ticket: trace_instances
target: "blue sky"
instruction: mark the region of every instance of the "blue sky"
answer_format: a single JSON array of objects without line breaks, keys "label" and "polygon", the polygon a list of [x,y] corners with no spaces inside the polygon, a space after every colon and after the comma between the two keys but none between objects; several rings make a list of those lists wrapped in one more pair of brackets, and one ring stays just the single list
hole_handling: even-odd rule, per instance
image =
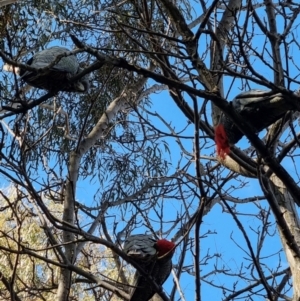
[{"label": "blue sky", "polygon": [[[220,254],[217,261],[217,268],[225,268],[231,273],[236,273],[239,269],[241,262],[247,266],[249,262],[244,239],[241,233],[238,229],[230,214],[224,212],[218,203],[212,209],[204,218],[200,233],[204,234],[210,232],[207,236],[201,240],[201,259],[207,254],[213,255]],[[167,91],[165,91],[151,96],[152,106],[146,108],[153,112],[157,112],[178,131],[186,127],[187,119],[177,107],[169,95]],[[257,243],[257,235],[252,231],[262,226],[257,218],[258,207],[253,204],[236,205],[238,217],[247,231],[255,250]],[[91,182],[89,177],[87,180],[80,179],[77,186],[77,190],[76,199],[86,204],[94,206],[99,204],[94,200],[94,195],[99,187],[96,177]],[[181,151],[175,139],[166,137],[165,139],[169,144],[171,151],[171,156],[165,152],[165,158],[171,165],[168,175],[172,174],[177,168],[178,161],[181,157]],[[249,197],[254,195],[261,196],[262,194],[257,180],[247,179],[248,184],[241,189],[231,191],[232,195],[240,198]],[[281,245],[279,241],[278,234],[269,237],[262,252],[263,255],[271,254],[275,254],[281,249]],[[164,200],[166,207],[163,217],[170,221],[176,215],[177,211],[182,210],[180,202],[169,200]],[[192,276],[182,278],[181,283],[187,300],[194,300],[194,281]],[[214,300],[220,300],[224,297],[221,291],[212,289],[209,285],[203,283],[202,289],[204,299],[214,298]],[[272,72],[267,68],[254,56],[250,56],[254,66],[259,73],[272,81]],[[181,134],[192,137],[189,139],[181,139],[184,146],[191,154],[193,151],[193,142],[194,128],[192,124]],[[213,279],[214,283],[218,285],[233,285],[236,278],[232,279],[231,277],[226,278],[218,274],[212,274],[209,279]],[[279,263],[279,257],[274,255],[262,260],[268,268],[275,268]],[[241,83],[236,81],[234,86],[229,95],[228,99],[232,100],[234,96],[241,92]],[[212,270],[215,261],[211,260],[209,266],[205,265],[201,266],[203,276]],[[258,52],[262,50],[264,38],[264,35],[258,36],[255,42]],[[212,156],[215,142],[211,141],[208,144],[210,148],[205,150],[203,154]],[[151,120],[155,126],[160,126],[165,132],[169,131],[158,119],[152,118]],[[293,175],[295,173],[294,168],[290,159],[286,159],[287,170]],[[237,145],[242,149],[250,145],[245,137]],[[250,284],[245,280],[240,280],[236,287],[241,288]],[[180,245],[174,257],[174,264],[176,264],[180,254]],[[231,79],[224,80],[225,90],[225,95],[227,92],[226,88],[231,84]],[[280,263],[282,267],[286,267],[287,263],[282,253],[282,258]],[[190,175],[195,175],[193,163],[189,169]],[[269,205],[265,202],[260,202],[261,206],[267,210]],[[50,43],[49,46],[60,45],[56,39]],[[113,225],[114,219],[114,215],[108,219],[110,225]],[[125,222],[120,222],[118,226],[120,230],[124,227]],[[187,258],[186,264],[192,264],[192,257]],[[170,277],[166,286],[168,288],[172,282],[172,278]],[[240,243],[245,250],[238,247],[234,241]],[[258,85],[253,83],[252,88],[260,88]],[[2,182],[2,186],[6,186],[5,178]],[[119,213],[116,208],[115,214],[118,218]],[[291,72],[296,75],[297,71],[292,69]],[[199,99],[199,107],[203,101]],[[181,167],[186,163],[183,159]],[[37,172],[42,174],[42,168]],[[198,205],[194,204],[194,211]],[[271,217],[270,221],[275,222]],[[157,223],[157,230],[160,225]],[[264,13],[263,8],[260,13]],[[175,229],[173,234],[179,229]],[[269,271],[265,273],[269,276]],[[253,300],[263,300],[258,298]],[[122,152],[121,147],[118,151]]]}]

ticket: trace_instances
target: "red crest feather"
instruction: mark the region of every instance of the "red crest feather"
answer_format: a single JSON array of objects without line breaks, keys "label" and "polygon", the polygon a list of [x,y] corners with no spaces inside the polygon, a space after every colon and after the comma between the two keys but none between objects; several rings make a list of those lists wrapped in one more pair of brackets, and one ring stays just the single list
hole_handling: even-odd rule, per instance
[{"label": "red crest feather", "polygon": [[158,257],[160,257],[168,253],[169,252],[173,252],[175,245],[174,243],[165,239],[161,239],[156,242],[156,246],[158,253]]},{"label": "red crest feather", "polygon": [[227,135],[224,127],[223,124],[220,124],[215,127],[215,139],[217,150],[217,154],[223,159],[225,159],[226,155],[228,155],[230,152],[230,147]]}]

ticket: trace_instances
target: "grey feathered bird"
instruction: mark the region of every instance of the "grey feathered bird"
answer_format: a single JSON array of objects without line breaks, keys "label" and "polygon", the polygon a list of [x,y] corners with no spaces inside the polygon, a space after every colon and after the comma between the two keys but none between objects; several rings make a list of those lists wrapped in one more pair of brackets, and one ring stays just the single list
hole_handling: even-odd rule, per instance
[{"label": "grey feathered bird", "polygon": [[0,0],[0,7],[6,6],[7,5],[12,4],[18,1],[16,0]]},{"label": "grey feathered bird", "polygon": [[[138,234],[139,235],[134,235],[127,238],[124,245],[124,252],[134,260],[157,284],[161,286],[167,280],[172,268],[172,258],[174,251],[175,244],[174,243],[164,239],[156,240],[150,235]],[[137,271],[134,277],[133,288],[131,292],[130,301],[146,301],[152,298],[155,293],[155,290],[148,280]]]},{"label": "grey feathered bird", "polygon": [[[253,130],[256,134],[257,133],[268,127],[284,116],[287,111],[292,110],[296,110],[295,106],[285,97],[280,93],[275,93],[271,91],[255,90],[252,90],[238,94],[233,100],[232,104],[234,108]],[[223,114],[219,123],[215,129],[215,140],[217,147],[217,152],[223,159],[230,151],[230,146],[238,142],[244,135],[227,115]]]},{"label": "grey feathered bird", "polygon": [[[67,48],[55,46],[37,53],[27,61],[27,64],[37,69],[48,67],[50,64],[55,62],[55,64],[43,73],[33,71],[29,71],[21,68],[19,72],[22,79],[30,85],[42,89],[54,91],[81,92],[86,92],[89,87],[88,74],[74,82],[69,80],[83,70],[80,66],[75,55],[71,55],[63,56],[65,54],[70,51]],[[57,56],[62,56],[61,59]]]}]

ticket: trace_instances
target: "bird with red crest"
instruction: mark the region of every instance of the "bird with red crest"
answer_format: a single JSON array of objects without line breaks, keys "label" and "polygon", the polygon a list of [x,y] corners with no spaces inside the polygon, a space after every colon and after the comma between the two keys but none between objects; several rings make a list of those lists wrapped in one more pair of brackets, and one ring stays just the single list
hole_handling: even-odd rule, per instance
[{"label": "bird with red crest", "polygon": [[[298,106],[287,97],[281,93],[277,93],[270,90],[266,91],[257,89],[241,93],[236,96],[231,103],[236,112],[242,117],[244,123],[247,123],[254,133],[258,133],[267,128],[281,118],[283,118],[288,111],[293,110],[298,111]],[[218,156],[222,159],[225,159],[226,155],[230,154],[230,147],[238,142],[244,135],[240,128],[225,114],[222,115],[218,124],[215,128],[215,139]]]},{"label": "bird with red crest", "polygon": [[[166,280],[171,272],[172,266],[172,260],[171,260],[175,250],[175,244],[172,242],[165,239],[154,239],[152,235],[138,234],[127,237],[125,241],[124,248],[124,252],[136,262],[155,282],[157,284],[161,286]],[[150,284],[148,279],[136,271],[134,278],[133,288],[130,293],[130,301],[145,301],[151,299],[156,292],[152,284]]]}]

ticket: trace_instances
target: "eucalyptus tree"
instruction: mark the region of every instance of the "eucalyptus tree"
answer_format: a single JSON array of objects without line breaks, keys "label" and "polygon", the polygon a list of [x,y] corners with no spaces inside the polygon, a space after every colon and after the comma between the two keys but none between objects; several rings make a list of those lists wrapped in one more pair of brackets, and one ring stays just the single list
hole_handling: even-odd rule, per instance
[{"label": "eucalyptus tree", "polygon": [[[148,279],[150,284],[157,291],[154,300],[200,300],[208,297],[220,300],[300,300],[300,280],[299,221],[297,207],[300,203],[300,189],[298,185],[299,127],[298,123],[299,99],[299,42],[300,5],[292,1],[283,2],[230,0],[226,1],[151,0],[97,1],[93,0],[47,1],[24,0],[20,1],[0,1],[1,113],[0,131],[1,147],[0,172],[4,187],[11,187],[1,192],[0,293],[2,300],[129,300],[133,273],[132,266]],[[122,251],[123,241],[131,234],[144,233],[176,243],[171,280],[166,283],[163,290],[133,261]],[[68,92],[53,88],[42,90],[46,85],[33,87],[18,76],[17,68],[36,76],[35,81],[49,76],[59,61],[69,56],[76,57],[82,69],[66,79],[74,83],[88,77],[89,87],[86,93]],[[27,61],[36,54],[54,45],[70,49],[43,68],[36,68]],[[215,138],[225,144],[216,152]],[[217,131],[224,122],[227,133]],[[230,131],[237,133],[238,139],[230,139]]]}]

